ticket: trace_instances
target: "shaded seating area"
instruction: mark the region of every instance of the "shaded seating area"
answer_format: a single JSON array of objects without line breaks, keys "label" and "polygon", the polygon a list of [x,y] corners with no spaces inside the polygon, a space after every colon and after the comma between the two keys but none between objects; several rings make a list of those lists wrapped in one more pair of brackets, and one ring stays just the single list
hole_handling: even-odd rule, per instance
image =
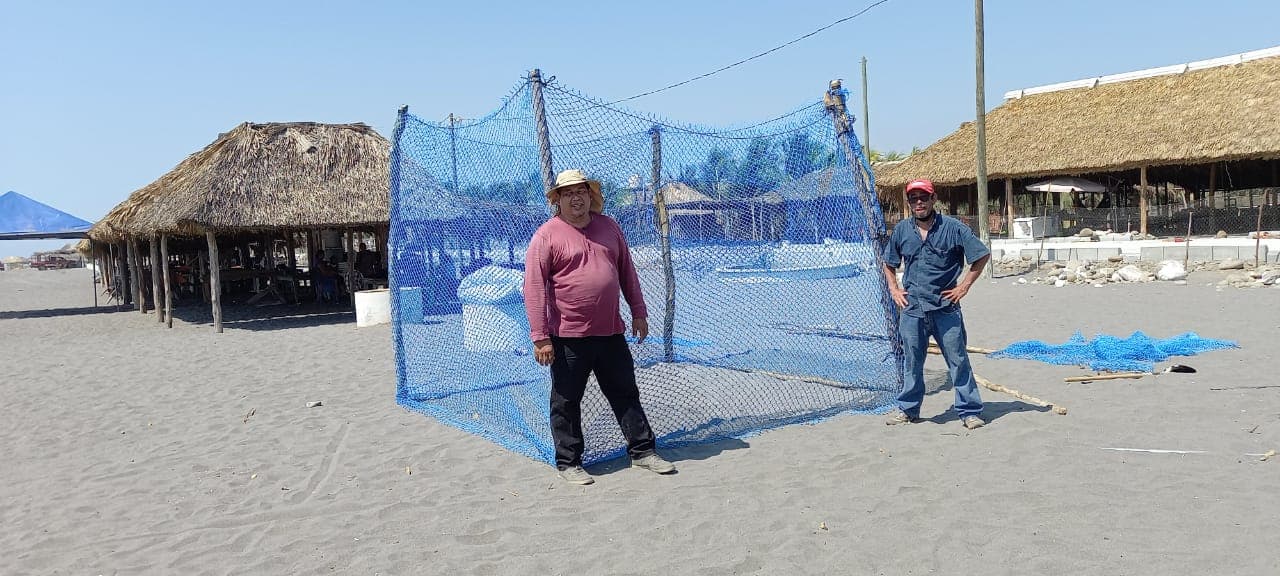
[{"label": "shaded seating area", "polygon": [[[1235,234],[1275,228],[1280,222],[1280,114],[1280,90],[1280,51],[1278,47],[1207,60],[1007,92],[1004,103],[989,112],[986,119],[989,232],[1012,232],[1011,224],[1020,217],[1041,217],[1060,224],[1059,234],[1071,234],[1084,228],[1161,235],[1207,234],[1222,230]],[[975,171],[976,128],[967,122],[952,133],[899,163],[876,168],[876,185],[897,209],[885,213],[905,215],[904,186],[915,178],[933,180],[941,209],[979,229]],[[1073,176],[1102,185],[1103,191],[1056,192],[1035,187],[1043,181]]]},{"label": "shaded seating area", "polygon": [[174,301],[208,303],[216,331],[222,331],[222,305],[274,306],[312,303],[351,306],[353,292],[386,284],[376,273],[387,269],[389,143],[364,124],[275,123],[265,124],[242,123],[153,182],[134,192],[88,232],[95,245],[92,257],[113,272],[123,292],[139,311],[156,310],[158,319],[171,325]]}]

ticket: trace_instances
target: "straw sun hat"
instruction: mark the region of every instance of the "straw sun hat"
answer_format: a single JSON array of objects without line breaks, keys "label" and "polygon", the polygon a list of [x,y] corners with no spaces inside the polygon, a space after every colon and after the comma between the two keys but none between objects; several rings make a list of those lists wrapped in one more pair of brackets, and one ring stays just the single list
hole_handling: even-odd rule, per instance
[{"label": "straw sun hat", "polygon": [[559,202],[559,190],[569,186],[585,182],[589,186],[591,195],[591,204],[589,210],[596,213],[603,213],[603,200],[600,181],[587,178],[584,171],[577,169],[568,169],[557,174],[554,185],[546,194],[548,201],[553,205]]}]

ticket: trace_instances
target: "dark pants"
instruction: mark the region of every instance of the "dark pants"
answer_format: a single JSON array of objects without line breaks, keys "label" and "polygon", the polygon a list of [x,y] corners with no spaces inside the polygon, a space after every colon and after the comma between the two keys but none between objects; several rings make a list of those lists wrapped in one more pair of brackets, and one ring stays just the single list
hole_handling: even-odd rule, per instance
[{"label": "dark pants", "polygon": [[602,392],[610,405],[628,445],[628,453],[633,459],[645,456],[655,449],[655,437],[640,403],[639,391],[635,379],[634,362],[624,336],[620,334],[611,336],[594,336],[571,338],[552,337],[555,358],[551,366],[550,424],[555,448],[556,465],[558,469],[580,465],[584,448],[581,414],[581,403],[590,374],[594,372]]}]

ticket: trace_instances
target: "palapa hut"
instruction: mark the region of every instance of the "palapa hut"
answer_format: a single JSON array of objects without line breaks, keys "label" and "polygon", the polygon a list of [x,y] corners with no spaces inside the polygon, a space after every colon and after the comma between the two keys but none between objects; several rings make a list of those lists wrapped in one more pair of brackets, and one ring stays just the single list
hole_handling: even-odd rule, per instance
[{"label": "palapa hut", "polygon": [[[1225,184],[1238,190],[1280,186],[1277,176],[1280,142],[1280,47],[1222,58],[1010,92],[1003,103],[986,116],[987,167],[992,200],[1003,195],[1003,211],[1011,222],[1015,215],[1016,195],[1035,203],[1037,195],[1023,194],[1025,185],[1052,176],[1080,176],[1110,184],[1121,192],[1117,202],[1138,205],[1142,233],[1147,233],[1147,203],[1152,194],[1151,181],[1181,185],[1212,208],[1224,202],[1213,202],[1215,191]],[[877,186],[901,207],[903,188],[913,178],[933,179],[941,199],[955,211],[959,202],[975,206],[975,126],[966,122],[956,131],[896,165],[877,170]],[[1264,192],[1263,204],[1275,203],[1274,190]],[[1134,183],[1145,193],[1129,191]]]},{"label": "palapa hut", "polygon": [[[150,184],[140,189],[115,208],[89,232],[94,241],[116,245],[117,265],[117,274],[124,277],[126,265],[133,270],[132,278],[141,278],[139,241],[149,242],[152,262],[168,262],[168,239],[176,237],[208,263],[209,292],[216,328],[221,331],[219,246],[246,247],[251,240],[261,241],[267,259],[272,259],[274,240],[283,238],[288,244],[289,269],[293,269],[294,243],[301,232],[309,246],[321,240],[315,234],[322,230],[345,230],[348,271],[352,265],[354,233],[372,233],[382,246],[389,222],[389,142],[364,124],[242,123]],[[153,266],[153,295],[161,292],[157,267],[168,273],[168,266]],[[140,310],[144,308],[140,282],[133,283]],[[169,309],[169,278],[164,279],[166,317]]]}]

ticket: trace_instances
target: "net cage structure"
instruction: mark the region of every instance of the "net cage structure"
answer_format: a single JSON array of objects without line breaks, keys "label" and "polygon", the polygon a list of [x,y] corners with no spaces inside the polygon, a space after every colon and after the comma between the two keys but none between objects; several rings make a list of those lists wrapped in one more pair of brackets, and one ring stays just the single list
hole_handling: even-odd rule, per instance
[{"label": "net cage structure", "polygon": [[[661,448],[739,438],[783,425],[817,421],[842,413],[881,412],[891,405],[902,384],[902,353],[880,261],[884,222],[869,168],[844,107],[845,93],[835,84],[821,100],[759,124],[719,130],[667,122],[591,98],[542,78],[535,70],[487,116],[469,120],[427,121],[401,108],[393,138],[391,175],[390,294],[400,404],[537,460],[555,463],[549,420],[550,372],[534,360],[522,292],[526,248],[535,230],[553,216],[545,194],[556,172],[575,167],[601,182],[605,213],[624,230],[649,313],[649,337],[640,344],[628,333],[641,400]],[[625,443],[615,417],[592,377],[581,404],[586,464],[625,455]],[[619,303],[625,324],[632,326],[626,301]]]}]

